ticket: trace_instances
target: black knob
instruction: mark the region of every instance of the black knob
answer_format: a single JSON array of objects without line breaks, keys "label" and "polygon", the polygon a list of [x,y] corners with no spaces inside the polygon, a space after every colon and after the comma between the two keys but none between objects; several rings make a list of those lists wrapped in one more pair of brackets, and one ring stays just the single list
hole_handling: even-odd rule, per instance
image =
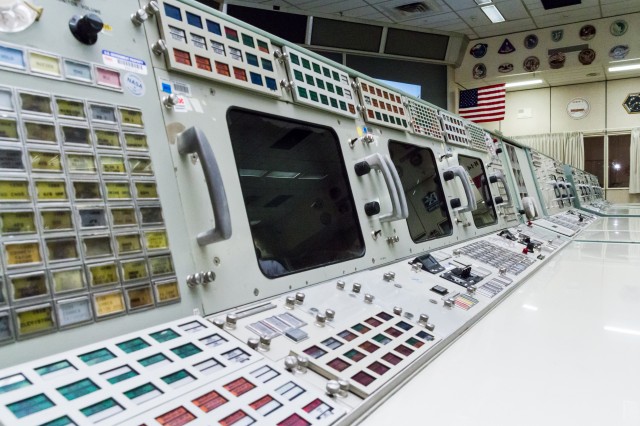
[{"label": "black knob", "polygon": [[364,208],[367,215],[368,216],[373,216],[379,213],[380,213],[380,206],[378,202],[374,201],[373,202],[369,202],[365,204]]},{"label": "black knob", "polygon": [[495,205],[502,204],[503,202],[503,198],[500,196],[498,196],[494,198],[495,204]]},{"label": "black knob", "polygon": [[96,14],[91,13],[83,16],[79,15],[74,15],[69,22],[69,29],[77,40],[84,44],[91,45],[95,44],[97,40],[99,31],[102,31],[104,25],[102,19]]},{"label": "black knob", "polygon": [[499,154],[503,152],[502,149],[503,148],[497,148],[496,151],[497,154]]},{"label": "black knob", "polygon": [[450,200],[450,204],[451,208],[455,209],[461,206],[461,202],[459,198],[454,198]]},{"label": "black knob", "polygon": [[521,215],[526,213],[524,209],[519,209],[518,211],[519,215],[520,213]]},{"label": "black knob", "polygon": [[453,171],[446,171],[444,172],[443,173],[443,177],[445,181],[449,181],[453,179],[454,179],[455,175]]},{"label": "black knob", "polygon": [[498,180],[497,176],[493,175],[489,176],[489,182],[492,183],[496,183]]},{"label": "black knob", "polygon": [[366,161],[363,161],[356,163],[354,167],[355,171],[358,176],[362,176],[369,173],[371,170],[371,166]]}]

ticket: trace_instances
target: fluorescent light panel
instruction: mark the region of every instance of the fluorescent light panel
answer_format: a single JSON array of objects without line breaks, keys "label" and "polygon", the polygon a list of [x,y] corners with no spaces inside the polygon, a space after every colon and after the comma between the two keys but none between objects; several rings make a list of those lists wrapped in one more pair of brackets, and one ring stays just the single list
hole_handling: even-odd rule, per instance
[{"label": "fluorescent light panel", "polygon": [[617,72],[633,70],[640,69],[640,64],[635,64],[633,65],[626,65],[610,67],[608,69],[609,72]]},{"label": "fluorescent light panel", "polygon": [[532,85],[543,83],[543,79],[537,79],[533,80],[527,80],[523,81],[506,83],[505,86],[506,88],[517,87]]},{"label": "fluorescent light panel", "polygon": [[485,5],[491,4],[492,2],[492,0],[474,0],[476,4],[480,6]]},{"label": "fluorescent light panel", "polygon": [[480,7],[482,10],[492,23],[498,23],[503,22],[506,20],[505,19],[495,5],[489,5],[485,6]]}]

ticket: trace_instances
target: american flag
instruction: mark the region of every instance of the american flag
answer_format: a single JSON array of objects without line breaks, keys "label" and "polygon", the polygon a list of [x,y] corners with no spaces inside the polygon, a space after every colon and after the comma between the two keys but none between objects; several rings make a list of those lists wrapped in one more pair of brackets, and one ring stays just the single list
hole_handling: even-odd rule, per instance
[{"label": "american flag", "polygon": [[460,91],[459,107],[458,111],[459,115],[476,123],[498,121],[504,120],[505,110],[505,96],[506,92],[504,83],[500,84],[494,85],[468,90]]}]

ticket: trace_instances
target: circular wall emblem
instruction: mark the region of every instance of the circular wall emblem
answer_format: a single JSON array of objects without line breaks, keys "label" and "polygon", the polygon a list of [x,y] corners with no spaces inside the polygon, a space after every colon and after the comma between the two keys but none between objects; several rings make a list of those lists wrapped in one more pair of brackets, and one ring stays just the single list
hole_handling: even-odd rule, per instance
[{"label": "circular wall emblem", "polygon": [[624,20],[615,20],[610,26],[610,33],[614,36],[621,36],[627,32],[628,28],[628,23]]},{"label": "circular wall emblem", "polygon": [[596,28],[592,25],[584,25],[580,30],[579,35],[582,40],[590,40],[594,38],[596,34]]},{"label": "circular wall emblem", "polygon": [[476,79],[481,79],[485,77],[486,77],[487,71],[486,67],[484,64],[480,63],[481,64],[476,64],[473,68],[473,78]]},{"label": "circular wall emblem", "polygon": [[526,36],[524,40],[524,44],[525,48],[530,49],[531,49],[535,48],[538,44],[538,38],[535,34],[531,34]]},{"label": "circular wall emblem", "polygon": [[592,63],[596,57],[596,53],[593,49],[587,48],[588,49],[583,49],[579,54],[578,58],[580,63],[584,65],[588,65]]},{"label": "circular wall emblem", "polygon": [[613,58],[611,59],[619,60],[623,59],[628,55],[629,51],[629,46],[627,45],[619,45],[612,47],[609,52],[609,57]]},{"label": "circular wall emblem", "polygon": [[581,119],[585,117],[589,114],[590,109],[590,105],[586,99],[580,98],[576,98],[572,100],[567,104],[567,114],[573,119]]},{"label": "circular wall emblem", "polygon": [[477,58],[481,58],[485,56],[487,52],[487,49],[488,45],[484,43],[477,43],[470,49],[470,53],[473,57]]},{"label": "circular wall emblem", "polygon": [[540,64],[540,59],[535,56],[529,56],[524,60],[523,65],[524,70],[528,72],[533,72],[537,70],[539,68]]}]

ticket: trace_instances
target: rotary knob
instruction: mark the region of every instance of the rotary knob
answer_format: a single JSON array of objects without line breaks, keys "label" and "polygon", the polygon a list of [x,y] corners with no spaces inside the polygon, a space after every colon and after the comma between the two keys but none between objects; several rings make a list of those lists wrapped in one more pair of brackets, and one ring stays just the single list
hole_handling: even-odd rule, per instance
[{"label": "rotary knob", "polygon": [[305,294],[301,292],[297,292],[295,296],[296,304],[298,304],[300,305],[304,303],[305,298]]},{"label": "rotary knob", "polygon": [[344,290],[346,283],[344,281],[340,280],[336,282],[336,288],[340,290]]},{"label": "rotary knob", "polygon": [[293,296],[287,296],[285,300],[285,308],[289,309],[293,309],[295,306],[296,302],[296,298]]},{"label": "rotary knob", "polygon": [[360,283],[354,283],[352,289],[353,292],[356,293],[360,293],[362,286]]},{"label": "rotary knob", "polygon": [[226,316],[226,320],[224,324],[224,328],[229,329],[234,329],[236,328],[237,320],[237,316],[234,314],[229,314]]},{"label": "rotary knob", "polygon": [[420,314],[419,320],[419,324],[424,326],[428,324],[429,316],[426,314]]},{"label": "rotary knob", "polygon": [[327,322],[328,321],[333,321],[335,317],[335,311],[331,309],[326,309],[325,314]]},{"label": "rotary knob", "polygon": [[295,370],[297,368],[298,364],[298,359],[296,356],[290,355],[284,358],[284,365],[286,370],[291,372]]},{"label": "rotary knob", "polygon": [[364,302],[370,304],[373,302],[374,298],[375,297],[371,294],[366,293],[364,297]]},{"label": "rotary knob", "polygon": [[259,339],[255,337],[252,337],[247,340],[247,345],[252,349],[257,350],[259,345]]},{"label": "rotary knob", "polygon": [[316,315],[315,320],[315,324],[322,327],[325,325],[326,321],[326,315],[322,313],[318,312]]},{"label": "rotary knob", "polygon": [[329,380],[326,385],[325,389],[327,394],[332,397],[333,397],[337,396],[340,392],[341,388],[339,382],[336,380]]},{"label": "rotary knob", "polygon": [[264,336],[260,336],[258,348],[261,351],[265,351],[265,352],[270,350],[271,338]]},{"label": "rotary knob", "polygon": [[95,44],[98,38],[98,34],[102,31],[104,24],[102,20],[98,15],[91,13],[83,16],[79,15],[74,15],[69,22],[69,28],[71,32],[77,40],[84,44],[89,45]]},{"label": "rotary knob", "polygon": [[396,315],[400,316],[404,310],[400,307],[397,306],[393,308],[393,313]]}]

